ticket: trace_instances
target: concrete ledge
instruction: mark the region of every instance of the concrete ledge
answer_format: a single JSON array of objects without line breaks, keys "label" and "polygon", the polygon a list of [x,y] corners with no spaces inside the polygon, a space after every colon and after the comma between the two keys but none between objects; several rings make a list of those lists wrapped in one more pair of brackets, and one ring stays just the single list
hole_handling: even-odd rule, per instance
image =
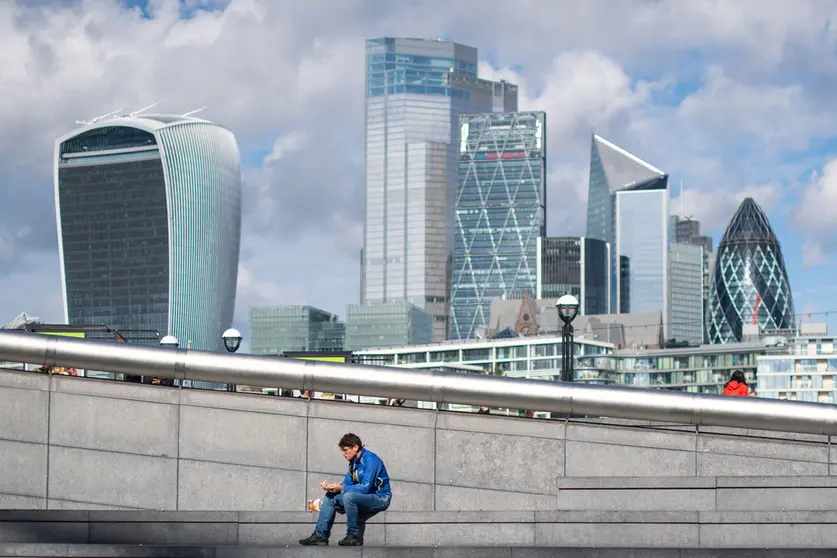
[{"label": "concrete ledge", "polygon": [[679,477],[564,477],[558,479],[558,488],[565,490],[591,490],[674,489],[684,488],[695,489],[716,489],[716,477],[679,476]]},{"label": "concrete ledge", "polygon": [[837,487],[837,477],[829,476],[797,476],[793,477],[787,476],[742,476],[740,477],[716,477],[716,487],[721,488],[739,489],[750,488],[799,488],[808,487],[821,488]]},{"label": "concrete ledge", "polygon": [[[670,549],[672,553],[659,556],[699,556],[674,549],[764,549],[837,548],[837,511],[791,511],[745,511],[741,512],[667,511],[394,512],[380,514],[369,525],[365,536],[367,549],[340,549],[341,555],[394,556],[477,556],[479,552],[466,553],[467,548],[478,547],[498,556],[517,556],[515,549],[532,548],[615,549],[642,548]],[[290,512],[159,512],[41,511],[0,511],[0,556],[97,556],[96,552],[111,552],[100,555],[151,556],[167,554],[141,554],[176,544],[181,550],[175,556],[318,556],[323,549],[298,549],[297,541],[313,532],[314,514]],[[333,531],[333,543],[343,536],[341,524]],[[406,548],[430,548],[416,554]],[[446,547],[449,553],[426,554]],[[645,556],[649,554],[615,554],[606,555]],[[393,555],[394,547],[404,547]],[[123,554],[113,554],[116,547]]]},{"label": "concrete ledge", "polygon": [[207,545],[189,546],[167,545],[75,545],[53,544],[0,544],[0,557],[73,557],[88,558],[121,557],[150,558],[164,557],[181,558],[276,558],[295,557],[314,558],[335,556],[357,558],[548,558],[555,556],[569,557],[622,558],[706,558],[721,556],[783,558],[834,556],[831,550],[807,549],[728,548],[707,550],[695,549],[649,548],[618,549],[589,547],[585,548],[505,546],[492,548],[480,547],[387,547],[369,546],[350,548],[343,548],[335,546],[307,548],[296,546],[215,546]]},{"label": "concrete ledge", "polygon": [[535,523],[606,523],[669,524],[697,523],[699,519],[699,512],[693,511],[544,511],[535,513]]},{"label": "concrete ledge", "polygon": [[[316,519],[316,514],[305,512],[255,511],[257,512],[243,511],[238,513],[238,521],[241,523],[264,524],[281,523],[313,523]],[[370,524],[383,523],[387,512],[374,516],[368,523]],[[337,515],[337,522],[345,522],[345,515]]]},{"label": "concrete ledge", "polygon": [[[414,525],[475,524],[554,523],[637,523],[651,524],[702,523],[758,524],[837,523],[837,509],[831,510],[741,511],[589,511],[573,510],[521,511],[405,512],[385,512],[377,515],[369,521],[369,525],[384,524]],[[252,512],[122,511],[45,510],[0,510],[0,528],[21,523],[50,525],[58,523],[67,524],[132,524],[188,525],[203,524],[214,525],[269,524],[278,525],[293,524],[314,525],[317,515],[304,512]],[[337,523],[345,523],[345,515],[337,515]]]}]

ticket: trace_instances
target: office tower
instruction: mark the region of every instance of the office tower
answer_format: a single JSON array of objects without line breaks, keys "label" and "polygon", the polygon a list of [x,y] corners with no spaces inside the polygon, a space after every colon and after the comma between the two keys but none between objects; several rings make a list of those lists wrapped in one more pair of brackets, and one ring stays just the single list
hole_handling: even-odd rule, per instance
[{"label": "office tower", "polygon": [[189,116],[149,114],[107,118],[86,125],[56,140],[54,176],[59,248],[65,319],[70,324],[103,324],[121,331],[146,330],[177,336],[183,348],[223,351],[222,332],[231,326],[235,302],[241,226],[241,182],[238,146],[232,133],[217,124]]},{"label": "office tower", "polygon": [[672,242],[684,244],[693,244],[693,239],[700,236],[700,222],[690,217],[671,215],[671,226],[670,237]]},{"label": "office tower", "polygon": [[[627,256],[621,255],[619,258],[619,283],[618,287],[619,297],[618,305],[615,313],[620,314],[626,314],[631,312],[630,287],[630,279],[631,275],[630,260]],[[611,309],[614,309],[613,297],[614,289],[611,283]]]},{"label": "office tower", "polygon": [[459,175],[455,207],[456,233],[454,243],[451,291],[451,339],[469,339],[475,337],[475,330],[488,326],[491,299],[495,297],[518,298],[524,293],[535,294],[537,283],[537,240],[545,235],[546,125],[546,115],[542,112],[467,115],[460,117]]},{"label": "office tower", "polygon": [[668,230],[667,225],[668,203],[668,192],[666,188],[666,176],[633,186],[625,188],[614,193],[614,244],[616,253],[628,256],[630,260],[630,312],[661,312],[663,315],[668,307]]},{"label": "office tower", "polygon": [[666,312],[668,295],[667,277],[668,237],[668,175],[641,159],[597,135],[592,136],[587,222],[587,237],[600,239],[611,244],[612,267],[611,298],[611,312],[624,312],[625,306],[622,302],[623,265],[616,265],[617,257],[626,256],[630,259],[630,301],[629,308],[631,312]]},{"label": "office tower", "polygon": [[702,300],[703,308],[701,320],[704,336],[701,342],[708,342],[709,298],[709,293],[715,257],[712,237],[700,235],[700,222],[691,217],[672,215],[671,220],[670,238],[672,243],[696,245],[702,248]]},{"label": "office tower", "polygon": [[347,351],[370,348],[428,344],[433,343],[433,315],[416,305],[401,301],[390,303],[368,303],[356,305],[349,305],[347,310],[346,333],[344,347]]},{"label": "office tower", "polygon": [[249,309],[250,354],[279,355],[287,351],[333,352],[343,350],[345,331],[345,324],[335,315],[320,309],[309,306],[286,306],[282,307],[253,307]]},{"label": "office tower", "polygon": [[669,248],[669,287],[670,291],[667,321],[669,325],[669,337],[679,342],[686,342],[692,345],[700,345],[704,339],[704,301],[703,297],[704,283],[704,246],[682,243],[672,243]]},{"label": "office tower", "polygon": [[742,203],[731,220],[719,245],[710,292],[710,306],[709,337],[710,343],[729,343],[742,341],[744,324],[758,325],[759,330],[793,330],[795,326],[793,298],[779,242],[764,212],[753,199],[748,197]]},{"label": "office tower", "polygon": [[557,299],[566,294],[571,294],[580,301],[579,314],[584,315],[608,314],[610,307],[610,267],[611,261],[609,244],[601,240],[582,237],[544,237],[538,239],[538,276],[536,295],[537,299]]},{"label": "office tower", "polygon": [[449,307],[449,281],[455,230],[454,207],[456,194],[460,115],[493,112],[513,112],[517,110],[517,86],[507,83],[482,80],[477,77],[477,49],[447,41],[395,38],[379,38],[366,41],[366,89],[365,211],[362,303],[406,301],[425,309],[433,315],[435,340],[443,340],[447,334]]}]

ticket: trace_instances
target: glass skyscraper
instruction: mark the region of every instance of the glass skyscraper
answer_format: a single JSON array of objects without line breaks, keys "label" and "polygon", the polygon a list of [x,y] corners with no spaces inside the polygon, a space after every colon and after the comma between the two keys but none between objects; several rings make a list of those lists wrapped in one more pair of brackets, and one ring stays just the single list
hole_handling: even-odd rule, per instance
[{"label": "glass skyscraper", "polygon": [[680,342],[687,342],[691,345],[701,345],[704,340],[704,301],[703,297],[704,267],[704,247],[700,245],[674,242],[669,247],[669,287],[670,291],[668,315],[670,338]]},{"label": "glass skyscraper", "polygon": [[485,328],[490,318],[491,299],[495,297],[517,298],[527,292],[534,297],[537,285],[537,240],[545,235],[546,117],[544,112],[500,113],[462,116],[460,121],[459,176],[455,208],[456,232],[454,247],[451,294],[451,339],[471,339],[477,328]]},{"label": "glass skyscraper", "polygon": [[279,355],[285,352],[301,351],[328,352],[342,351],[345,337],[345,324],[334,314],[309,306],[287,306],[283,307],[254,307],[249,309],[250,347],[250,354]]},{"label": "glass skyscraper", "polygon": [[[619,282],[618,289],[619,295],[618,306],[616,306],[612,299],[615,292],[611,283],[611,309],[615,309],[617,314],[619,313],[626,314],[631,312],[630,291],[630,279],[631,275],[630,266],[630,258],[621,254],[619,257]],[[612,274],[611,280],[615,277]]]},{"label": "glass skyscraper", "polygon": [[402,301],[391,303],[369,303],[357,305],[349,305],[347,311],[345,350],[354,350],[370,348],[429,344],[433,342],[433,319],[430,313],[417,306]]},{"label": "glass skyscraper", "polygon": [[[600,239],[611,244],[612,249],[611,312],[659,312],[664,316],[668,306],[668,257],[669,199],[667,174],[598,135],[592,137],[587,222],[587,237]],[[629,291],[630,301],[627,305],[622,299],[626,291],[623,287],[624,280],[621,256],[629,257],[630,280]]]},{"label": "glass skyscraper", "polygon": [[571,294],[580,301],[579,314],[584,315],[608,314],[610,306],[610,267],[611,261],[609,244],[600,240],[581,237],[544,237],[538,239],[538,278],[537,299],[557,299],[566,294]]},{"label": "glass skyscraper", "polygon": [[[701,319],[703,334],[702,344],[708,342],[709,293],[713,268],[715,259],[713,238],[700,234],[700,222],[691,217],[684,217],[673,214],[670,218],[670,243],[696,245],[701,247],[702,255],[702,303],[703,307]],[[674,293],[675,287],[670,285],[670,290]],[[674,300],[670,297],[670,304],[675,304]],[[697,318],[690,318],[691,321]]]},{"label": "glass skyscraper", "polygon": [[455,227],[454,209],[456,193],[460,114],[517,111],[517,87],[507,83],[482,80],[477,77],[477,49],[447,41],[398,38],[377,38],[366,41],[366,83],[365,220],[362,259],[362,303],[406,301],[432,313],[435,340],[442,340],[447,336],[450,298],[448,288],[451,269]]},{"label": "glass skyscraper", "polygon": [[193,117],[173,115],[142,115],[111,118],[90,124],[56,140],[54,180],[65,319],[70,324],[103,324],[123,331],[130,341],[132,330],[149,330],[177,336],[183,348],[223,351],[222,332],[231,326],[235,302],[241,227],[241,181],[238,146],[232,133],[219,125]]},{"label": "glass skyscraper", "polygon": [[665,316],[668,306],[668,224],[669,196],[667,188],[667,177],[663,176],[618,191],[613,194],[615,252],[630,258],[630,311],[634,313],[659,312]]},{"label": "glass skyscraper", "polygon": [[793,298],[779,242],[764,212],[752,198],[745,198],[730,222],[718,247],[710,294],[709,343],[729,343],[742,341],[744,324],[755,324],[762,330],[794,330],[795,326]]}]

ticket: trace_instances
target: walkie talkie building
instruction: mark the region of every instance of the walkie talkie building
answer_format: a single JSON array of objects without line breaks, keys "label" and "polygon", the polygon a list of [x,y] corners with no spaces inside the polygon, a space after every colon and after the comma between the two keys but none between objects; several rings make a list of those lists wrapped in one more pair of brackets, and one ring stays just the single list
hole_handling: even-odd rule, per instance
[{"label": "walkie talkie building", "polygon": [[59,247],[65,316],[68,324],[102,324],[122,330],[155,330],[161,335],[171,334],[193,349],[223,350],[222,331],[231,326],[235,302],[241,226],[241,181],[238,145],[232,133],[219,125],[198,118],[175,115],[145,115],[110,118],[87,125],[56,140],[54,175]]},{"label": "walkie talkie building", "polygon": [[718,249],[714,273],[710,287],[709,336],[710,344],[741,342],[745,323],[757,325],[760,330],[791,330],[795,328],[794,309],[792,294],[779,242],[764,212],[752,198],[746,198],[739,207],[728,226]]}]

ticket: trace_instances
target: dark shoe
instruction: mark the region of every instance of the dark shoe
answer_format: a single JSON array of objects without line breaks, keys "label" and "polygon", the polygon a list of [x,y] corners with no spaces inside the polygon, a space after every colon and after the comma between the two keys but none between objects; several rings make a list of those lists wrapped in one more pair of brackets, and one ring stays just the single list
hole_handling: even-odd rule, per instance
[{"label": "dark shoe", "polygon": [[329,540],[314,533],[310,536],[304,539],[299,539],[299,544],[305,546],[329,546]]},{"label": "dark shoe", "polygon": [[338,546],[363,546],[363,539],[351,534],[347,534],[346,537],[338,542]]}]

